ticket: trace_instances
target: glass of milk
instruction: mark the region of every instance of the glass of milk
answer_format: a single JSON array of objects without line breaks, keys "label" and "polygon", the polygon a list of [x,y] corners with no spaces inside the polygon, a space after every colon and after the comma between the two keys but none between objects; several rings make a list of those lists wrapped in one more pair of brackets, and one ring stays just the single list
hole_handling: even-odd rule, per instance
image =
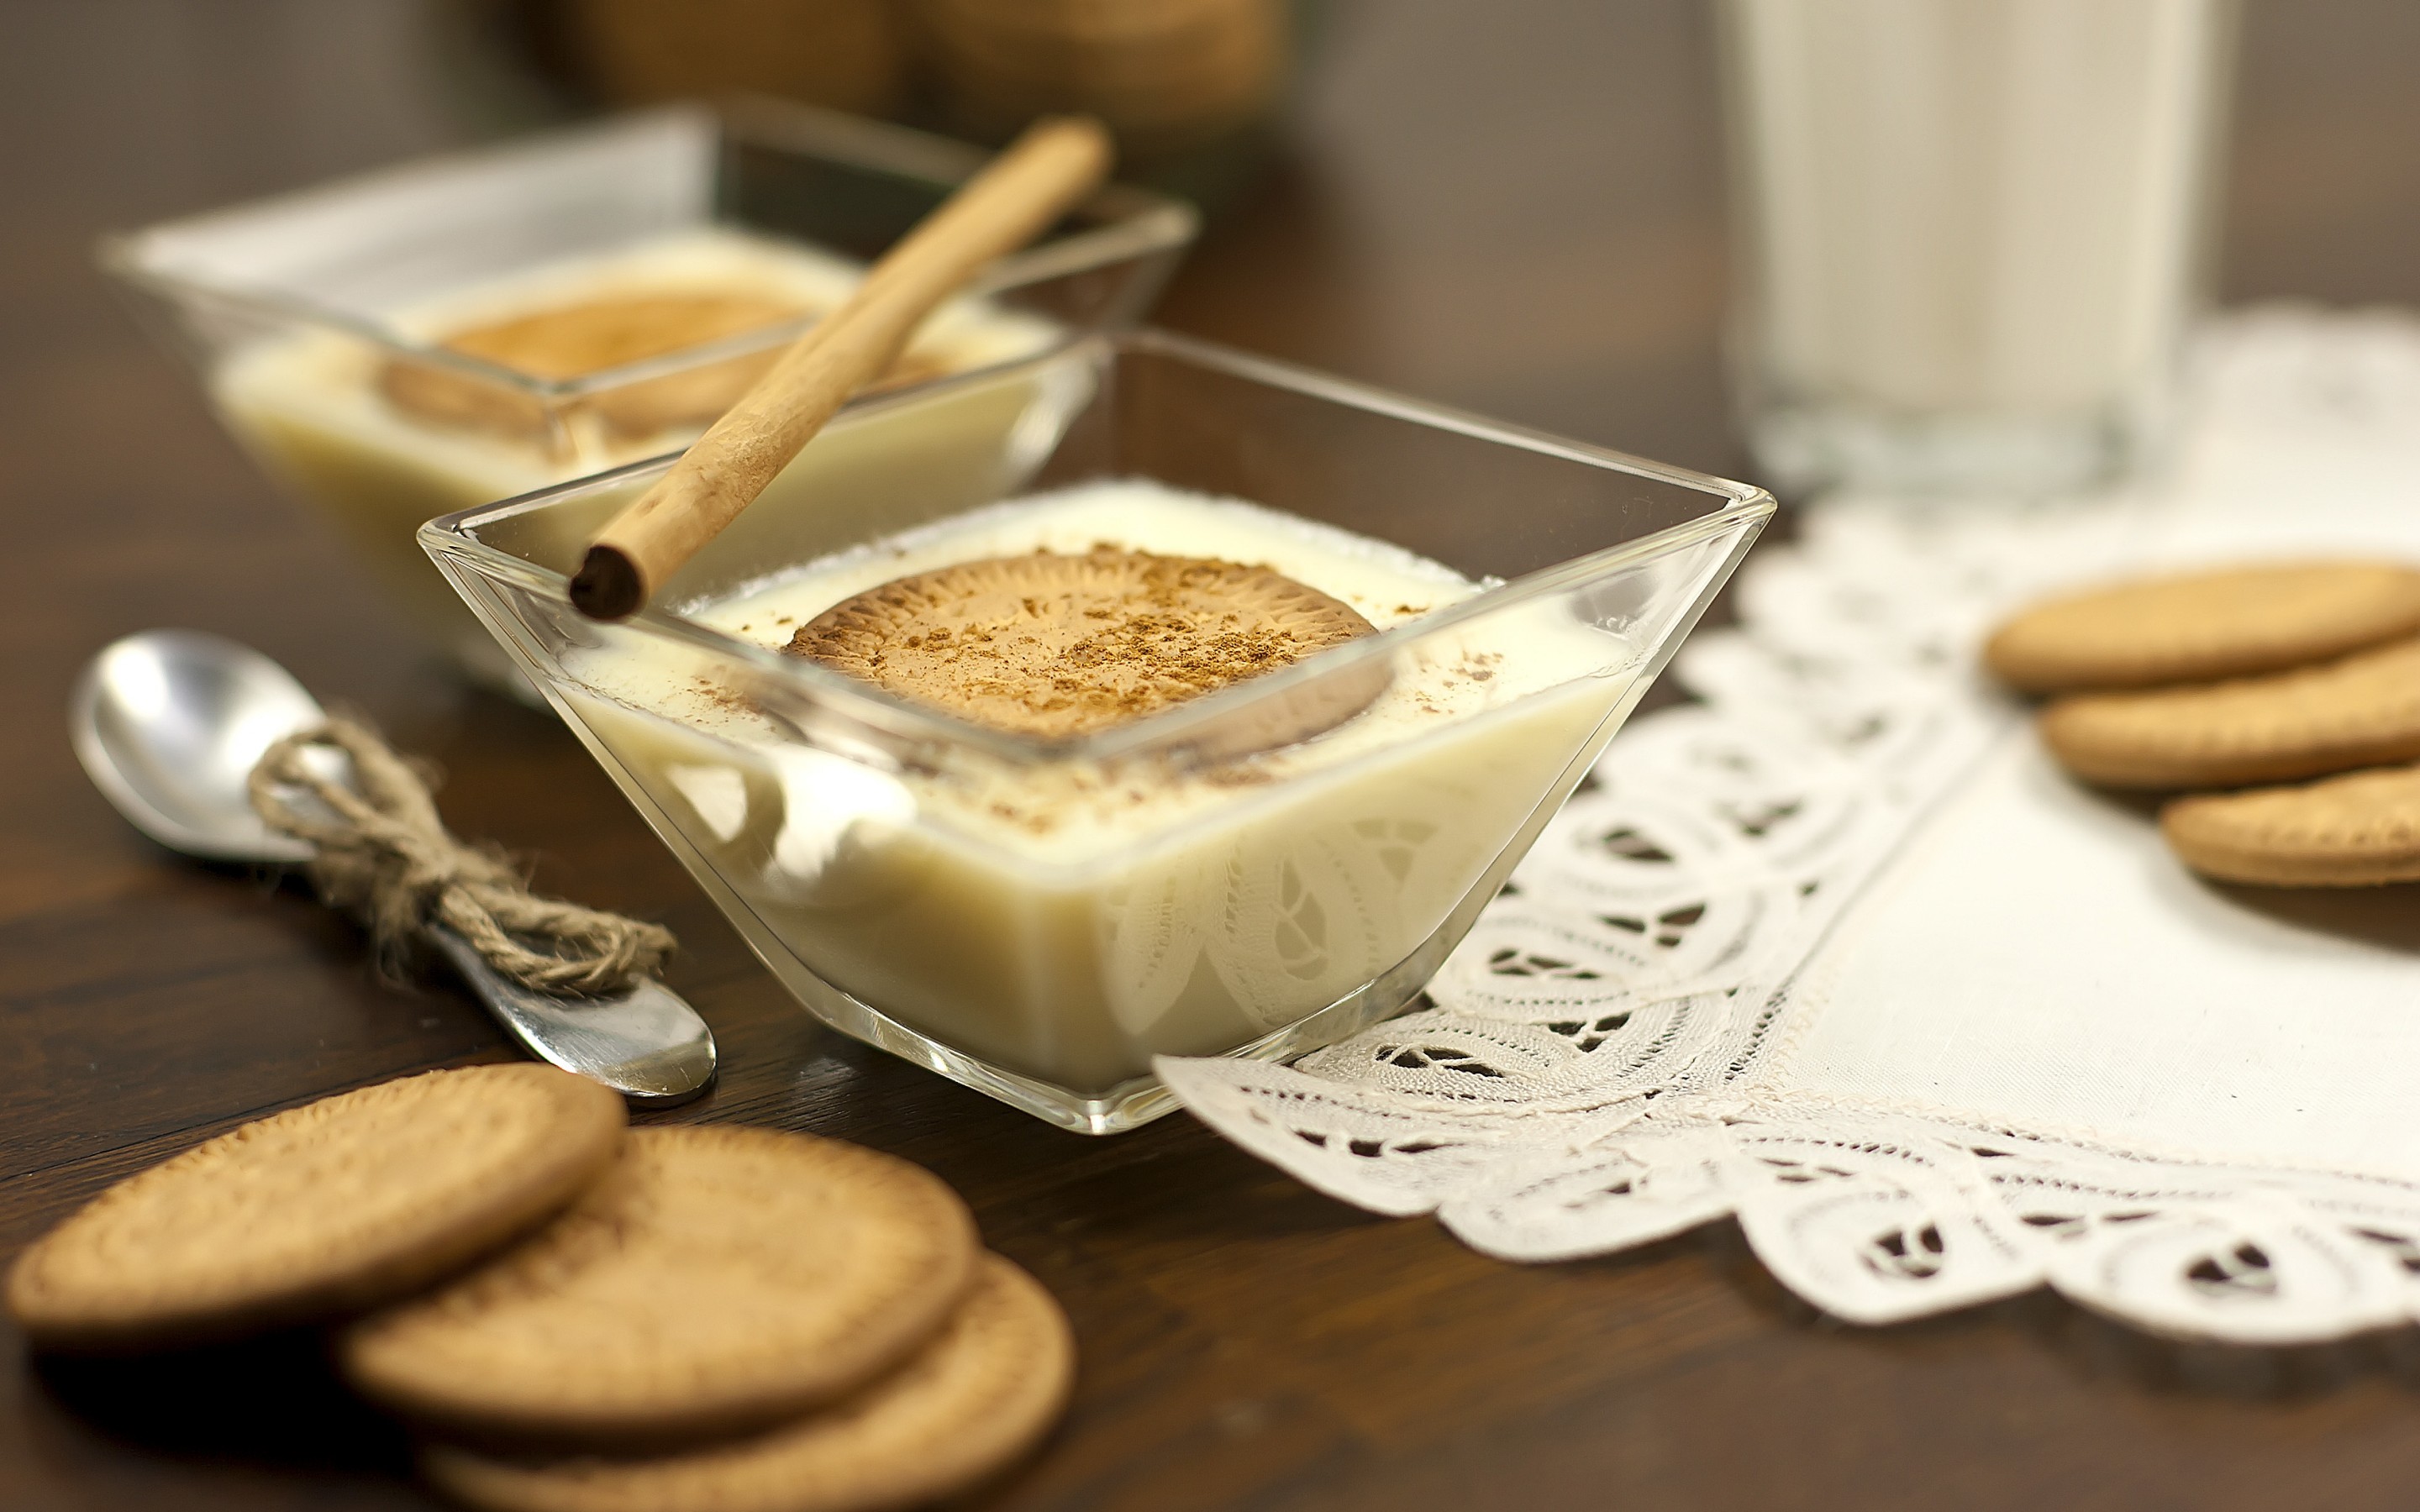
[{"label": "glass of milk", "polygon": [[2234,0],[1721,0],[1719,10],[1735,189],[1733,369],[1754,455],[1776,486],[1800,490],[1840,482],[1905,490],[2024,491],[2084,484],[2132,468],[2156,448],[2174,388],[2183,335],[2207,289],[2214,160],[2229,88]]},{"label": "glass of milk", "polygon": [[[280,486],[334,529],[396,609],[473,679],[535,698],[429,566],[413,534],[427,518],[679,449],[817,316],[850,294],[866,266],[982,162],[979,149],[911,131],[770,100],[655,110],[373,173],[109,239],[101,257],[194,364],[220,418]],[[910,342],[908,368],[930,379],[1017,359],[1085,331],[1130,324],[1145,312],[1195,231],[1190,208],[1145,191],[1113,185],[1081,207],[1051,239],[994,265],[970,294],[939,310]],[[743,298],[778,312],[768,323],[566,376],[540,376],[448,347],[450,333],[586,301],[664,296]],[[455,406],[405,402],[435,385]]]},{"label": "glass of milk", "polygon": [[[1762,490],[1538,436],[1149,332],[1093,338],[1021,363],[859,406],[834,423],[636,619],[601,626],[570,609],[565,579],[596,529],[669,465],[647,463],[429,523],[420,539],[451,583],[802,1005],[828,1024],[1067,1128],[1100,1134],[1135,1126],[1171,1106],[1152,1067],[1156,1055],[1290,1057],[1396,1012],[1418,994],[1638,701],[1773,510]],[[984,727],[783,651],[800,625],[869,588],[913,573],[1039,550],[1073,555],[1099,546],[1265,566],[1354,607],[1375,630],[1269,672],[1088,735],[1052,740]]]}]

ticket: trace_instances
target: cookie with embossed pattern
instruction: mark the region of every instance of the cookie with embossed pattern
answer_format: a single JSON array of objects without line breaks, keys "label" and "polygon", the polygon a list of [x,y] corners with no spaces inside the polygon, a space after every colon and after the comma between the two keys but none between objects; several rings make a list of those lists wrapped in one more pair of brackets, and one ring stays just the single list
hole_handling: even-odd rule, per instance
[{"label": "cookie with embossed pattern", "polygon": [[732,1127],[657,1127],[632,1132],[616,1165],[547,1229],[435,1292],[356,1322],[340,1344],[345,1371],[372,1400],[458,1437],[628,1447],[634,1442],[675,1442],[764,1426],[850,1391],[906,1358],[933,1334],[968,1288],[980,1250],[970,1214],[948,1186],[922,1168],[867,1149],[810,1136]]},{"label": "cookie with embossed pattern", "polygon": [[[799,319],[813,312],[790,299],[758,293],[667,288],[601,295],[455,330],[436,343],[435,350],[559,384],[729,341]],[[480,376],[475,369],[422,359],[394,358],[380,373],[377,386],[390,403],[423,419],[535,442],[549,441],[566,417],[593,414],[626,440],[711,424],[775,363],[783,348],[774,346],[610,386],[569,399],[549,400]],[[875,393],[929,379],[944,370],[929,354],[903,353],[869,388]]]},{"label": "cookie with embossed pattern", "polygon": [[2152,789],[2212,788],[2288,780],[2420,759],[2420,637],[2372,649],[2327,664],[2260,677],[2149,692],[2074,695],[2052,702],[2040,717],[2044,743],[2061,764],[2086,780],[2115,787]]},{"label": "cookie with embossed pattern", "polygon": [[[544,380],[564,381],[727,339],[798,317],[806,312],[787,301],[746,294],[665,291],[595,298],[453,331],[438,344],[438,349]],[[380,393],[396,406],[427,420],[533,440],[547,439],[561,407],[463,368],[400,357],[386,363],[378,379]],[[604,390],[569,402],[567,409],[595,410],[625,437],[649,436],[674,425],[707,424],[731,405],[780,355],[770,348]]]},{"label": "cookie with embossed pattern", "polygon": [[[1080,555],[1044,551],[956,563],[880,584],[826,610],[798,630],[785,651],[845,671],[902,697],[1007,732],[1055,739],[1085,736],[1271,671],[1374,630],[1351,606],[1268,568],[1209,558],[1173,557],[1101,546]],[[1357,714],[1386,689],[1390,674],[1383,665],[1366,664],[1259,711],[1244,746],[1259,749],[1306,738]]]},{"label": "cookie with embossed pattern", "polygon": [[920,1504],[972,1486],[1024,1454],[1045,1435],[1063,1412],[1074,1373],[1074,1346],[1064,1316],[1046,1290],[1009,1261],[988,1255],[970,1292],[931,1341],[905,1364],[839,1402],[747,1439],[655,1458],[515,1458],[452,1447],[431,1447],[422,1460],[427,1477],[453,1496],[491,1512],[848,1512]]},{"label": "cookie with embossed pattern", "polygon": [[2169,803],[2161,813],[2162,832],[2177,855],[2196,872],[2225,881],[2279,887],[2360,887],[2420,880],[2420,765],[2348,774],[2304,786],[2192,796]]},{"label": "cookie with embossed pattern", "polygon": [[2271,671],[2319,661],[2420,631],[2420,570],[2395,563],[2346,561],[2246,566],[2133,580],[2049,601],[2025,610],[2001,625],[1985,645],[1985,661],[2004,681],[2026,692],[2050,693],[2206,682]]},{"label": "cookie with embossed pattern", "polygon": [[411,1291],[473,1260],[558,1211],[611,1164],[624,1134],[624,1104],[611,1090],[546,1065],[508,1064],[434,1072],[342,1093],[241,1126],[113,1186],[25,1250],[8,1274],[8,1309],[38,1348],[118,1350],[198,1342],[351,1313]]}]

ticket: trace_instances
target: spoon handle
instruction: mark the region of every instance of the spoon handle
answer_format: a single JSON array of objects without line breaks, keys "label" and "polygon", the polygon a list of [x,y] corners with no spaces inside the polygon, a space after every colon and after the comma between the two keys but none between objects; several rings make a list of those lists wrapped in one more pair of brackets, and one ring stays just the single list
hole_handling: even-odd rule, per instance
[{"label": "spoon handle", "polygon": [[538,1058],[605,1085],[643,1106],[670,1106],[700,1097],[714,1082],[718,1053],[708,1026],[685,1000],[650,977],[624,995],[588,999],[559,998],[531,991],[500,976],[460,934],[443,925],[430,924],[427,935],[504,1028]]}]

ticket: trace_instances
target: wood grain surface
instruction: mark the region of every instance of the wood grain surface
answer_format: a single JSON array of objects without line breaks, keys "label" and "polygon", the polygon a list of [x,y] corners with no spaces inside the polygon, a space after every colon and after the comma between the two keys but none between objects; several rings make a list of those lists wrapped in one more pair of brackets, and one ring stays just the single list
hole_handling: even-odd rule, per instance
[{"label": "wood grain surface", "polygon": [[[94,235],[462,142],[494,100],[433,41],[427,6],[359,0],[22,0],[0,8],[0,457],[8,513],[0,625],[0,1255],[112,1180],[251,1116],[396,1072],[504,1055],[497,1032],[449,985],[399,994],[371,980],[357,933],[292,887],[177,861],[128,831],[79,775],[60,717],[76,668],[107,639],[148,625],[195,625],[250,640],[446,767],[449,821],[536,857],[541,886],[670,923],[687,946],[672,978],[715,1026],[726,1057],[721,1090],[674,1117],[793,1127],[858,1139],[928,1165],[969,1196],[989,1239],[1064,1299],[1083,1350],[1075,1409],[1043,1454],[975,1500],[997,1508],[2385,1507],[2410,1505],[2420,1479],[2420,1347],[2408,1333],[2291,1353],[2173,1347],[2116,1329],[2043,1296],[1885,1332],[1834,1326],[1781,1293],[1726,1224],[1613,1259],[1522,1269],[1478,1257],[1424,1220],[1381,1221],[1320,1197],[1177,1118],[1109,1141],[1073,1137],[819,1029],[795,1009],[562,729],[541,716],[459,688],[426,658],[329,537],[273,495],[91,270]],[[1192,258],[1161,311],[1174,327],[1720,472],[1743,470],[1717,370],[1723,239],[1709,22],[1703,0],[1333,0],[1282,161]],[[402,1442],[326,1385],[307,1338],[144,1365],[41,1365],[0,1341],[0,1507],[25,1508],[420,1508]],[[2420,8],[2403,0],[2255,0],[2224,246],[2229,296],[2420,303]]]}]

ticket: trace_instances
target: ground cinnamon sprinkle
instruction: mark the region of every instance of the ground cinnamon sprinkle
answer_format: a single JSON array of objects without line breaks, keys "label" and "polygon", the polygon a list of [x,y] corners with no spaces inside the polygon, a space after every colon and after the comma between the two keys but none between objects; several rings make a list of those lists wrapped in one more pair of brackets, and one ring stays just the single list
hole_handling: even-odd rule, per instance
[{"label": "ground cinnamon sprinkle", "polygon": [[701,675],[690,678],[691,687],[696,696],[711,706],[727,713],[746,715],[759,712],[754,701],[709,677]]},{"label": "ground cinnamon sprinkle", "polygon": [[1104,544],[1079,555],[1047,552],[964,563],[895,580],[850,599],[802,625],[785,649],[1002,730],[1047,736],[1075,736],[1139,717],[1270,671],[1373,628],[1349,606],[1263,566],[1125,550]]},{"label": "ground cinnamon sprinkle", "polygon": [[[541,379],[567,380],[705,346],[818,313],[792,299],[742,292],[637,289],[557,304],[452,331],[436,343],[437,348]],[[427,421],[554,446],[563,423],[575,412],[594,414],[618,439],[634,440],[710,423],[770,368],[783,348],[770,347],[557,402],[457,369],[402,356],[385,363],[376,381],[387,401]],[[867,390],[880,392],[930,380],[945,372],[945,365],[925,354],[906,353]]]}]

